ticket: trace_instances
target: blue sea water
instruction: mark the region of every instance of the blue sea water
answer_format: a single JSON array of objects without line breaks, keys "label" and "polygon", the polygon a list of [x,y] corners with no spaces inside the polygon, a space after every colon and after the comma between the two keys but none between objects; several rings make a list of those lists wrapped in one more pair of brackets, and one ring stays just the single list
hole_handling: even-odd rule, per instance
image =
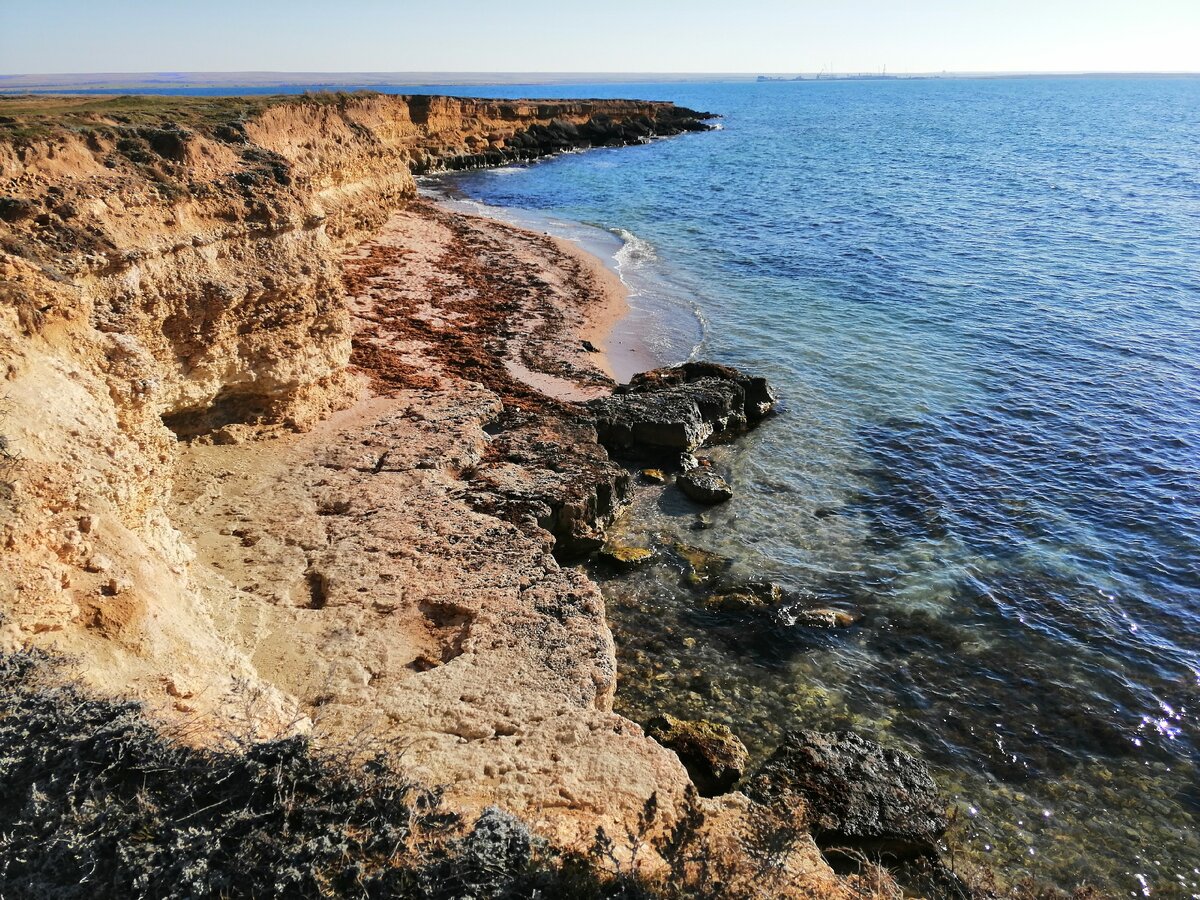
[{"label": "blue sea water", "polygon": [[782,411],[746,440],[710,453],[737,490],[733,502],[702,515],[671,492],[644,492],[620,527],[624,538],[667,549],[679,541],[731,557],[736,572],[772,578],[809,604],[848,608],[864,615],[852,629],[822,632],[764,619],[727,620],[702,611],[669,549],[650,570],[603,582],[622,665],[617,707],[637,719],[663,710],[728,723],[761,759],[788,727],[856,729],[926,758],[959,814],[950,836],[959,865],[991,864],[1010,877],[1025,873],[1068,887],[1087,880],[1111,895],[1200,897],[1200,133],[1200,78],[1018,78],[847,82],[439,86],[395,90],[490,96],[663,98],[723,115],[720,130],[616,150],[599,150],[440,182],[505,216],[557,230],[609,252],[634,292],[632,326],[664,363],[703,356],[768,376],[783,399]]},{"label": "blue sea water", "polygon": [[712,453],[732,478],[736,499],[704,517],[667,494],[643,500],[623,526],[631,540],[683,541],[731,556],[746,575],[766,575],[815,604],[855,609],[865,618],[845,633],[714,619],[699,611],[672,565],[604,584],[622,658],[621,705],[634,717],[665,709],[727,722],[762,756],[784,727],[855,727],[922,754],[962,812],[952,837],[965,857],[1070,886],[1085,879],[1116,895],[1200,896],[1200,307],[1200,80],[1183,78],[1020,79],[536,87],[536,94],[662,98],[722,114],[721,130],[620,150],[599,150],[505,171],[458,175],[455,188],[485,204],[586,223],[626,238],[621,274],[635,287],[634,305],[656,312],[646,334],[667,363],[695,353],[768,376],[784,400],[782,413],[745,442]]}]

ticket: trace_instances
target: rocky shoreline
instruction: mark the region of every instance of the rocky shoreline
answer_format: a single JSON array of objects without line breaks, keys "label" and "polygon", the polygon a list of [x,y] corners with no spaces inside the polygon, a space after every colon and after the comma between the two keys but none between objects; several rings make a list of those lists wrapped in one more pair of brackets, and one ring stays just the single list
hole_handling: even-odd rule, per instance
[{"label": "rocky shoreline", "polygon": [[[417,201],[411,173],[484,164],[702,129],[705,116],[667,104],[347,97],[244,102],[232,119],[224,106],[135,109],[73,103],[8,118],[0,145],[0,336],[11,415],[5,437],[22,459],[5,504],[0,592],[2,651],[48,650],[79,660],[74,675],[100,696],[136,698],[157,721],[198,746],[307,733],[330,747],[368,736],[466,816],[499,804],[563,847],[589,848],[599,828],[612,838],[611,863],[653,872],[673,863],[644,842],[686,832],[694,854],[721,869],[725,896],[863,896],[862,874],[839,875],[822,852],[830,835],[907,860],[935,860],[942,814],[916,762],[851,737],[798,735],[736,792],[744,760],[731,736],[694,722],[649,723],[658,741],[612,709],[617,663],[600,590],[573,561],[605,548],[605,529],[635,486],[634,461],[708,503],[724,493],[693,451],[743,433],[768,417],[775,399],[764,381],[709,362],[653,371],[619,387],[597,366],[584,331],[601,292],[594,271],[553,239]],[[778,837],[765,872],[749,851],[765,829]]]}]

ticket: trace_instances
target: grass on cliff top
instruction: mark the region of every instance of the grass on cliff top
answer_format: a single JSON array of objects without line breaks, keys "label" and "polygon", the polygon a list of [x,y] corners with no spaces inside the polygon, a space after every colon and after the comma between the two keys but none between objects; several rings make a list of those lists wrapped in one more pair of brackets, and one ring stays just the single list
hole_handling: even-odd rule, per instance
[{"label": "grass on cliff top", "polygon": [[22,142],[47,136],[56,129],[82,130],[107,125],[153,126],[174,125],[204,131],[218,125],[250,118],[270,107],[283,104],[340,104],[352,97],[374,96],[375,92],[321,92],[281,95],[208,97],[163,95],[0,95],[0,141]]}]

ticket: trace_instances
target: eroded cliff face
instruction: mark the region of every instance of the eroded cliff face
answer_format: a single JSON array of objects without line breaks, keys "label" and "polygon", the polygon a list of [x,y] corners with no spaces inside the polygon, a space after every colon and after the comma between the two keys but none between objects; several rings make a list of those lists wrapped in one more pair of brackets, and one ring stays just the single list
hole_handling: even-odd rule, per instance
[{"label": "eroded cliff face", "polygon": [[[192,551],[164,512],[171,494],[178,439],[248,424],[304,429],[351,401],[362,386],[347,373],[352,343],[338,254],[379,227],[396,206],[416,194],[412,172],[500,155],[529,156],[592,143],[617,143],[701,126],[693,113],[664,104],[515,102],[346,95],[239,102],[191,101],[166,109],[119,102],[5,100],[6,129],[0,144],[0,341],[8,409],[5,429],[23,459],[2,529],[6,560],[1,573],[9,641],[39,640],[85,655],[93,680],[105,681],[105,670],[144,693],[139,677],[158,678],[163,654],[217,660],[211,702],[254,681],[253,667],[215,637],[187,577]],[[292,701],[266,686],[259,693],[280,722],[298,717]]]},{"label": "eroded cliff face", "polygon": [[669,105],[613,102],[547,103],[467,100],[441,97],[366,96],[326,100],[286,100],[228,121],[127,126],[112,116],[95,115],[22,144],[0,141],[0,210],[10,306],[15,306],[25,331],[41,329],[46,321],[86,321],[96,332],[133,337],[149,358],[136,361],[146,383],[137,388],[146,408],[186,432],[249,418],[309,422],[339,402],[350,347],[336,252],[377,230],[397,203],[416,195],[412,172],[538,156],[575,146],[625,142],[702,127],[695,114]]}]

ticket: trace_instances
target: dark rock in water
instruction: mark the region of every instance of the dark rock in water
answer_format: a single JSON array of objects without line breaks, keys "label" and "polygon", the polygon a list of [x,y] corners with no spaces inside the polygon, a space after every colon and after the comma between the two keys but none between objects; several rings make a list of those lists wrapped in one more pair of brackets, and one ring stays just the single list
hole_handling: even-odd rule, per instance
[{"label": "dark rock in water", "polygon": [[784,599],[784,593],[780,585],[767,581],[747,581],[713,593],[702,599],[701,604],[704,608],[712,612],[721,612],[738,613],[750,611],[774,610]]},{"label": "dark rock in water", "polygon": [[771,411],[776,400],[765,379],[746,376],[732,368],[710,363],[688,363],[681,366],[655,370],[637,375],[627,385],[619,386],[612,396],[591,401],[587,404],[594,416],[599,440],[611,452],[618,455],[689,453],[707,442],[728,439],[753,427]]},{"label": "dark rock in water", "polygon": [[736,384],[742,391],[740,411],[750,423],[756,423],[768,415],[777,401],[765,378],[748,376],[734,368],[715,363],[699,361],[686,363],[679,366],[653,370],[634,376],[627,388],[635,392],[650,392],[711,382],[726,382]]},{"label": "dark rock in water", "polygon": [[733,497],[732,489],[722,477],[710,471],[702,469],[698,469],[680,475],[676,480],[676,484],[685,495],[697,502],[711,505],[728,501]]},{"label": "dark rock in water", "polygon": [[679,470],[685,473],[694,470],[700,466],[700,462],[694,455],[689,452],[680,454],[678,464]]},{"label": "dark rock in water", "polygon": [[926,766],[909,754],[883,746],[851,732],[824,733],[799,731],[789,732],[781,745],[754,775],[745,791],[751,798],[779,809],[795,808],[821,848],[843,847],[876,852],[898,859],[936,855],[936,842],[949,827],[944,805]]},{"label": "dark rock in water", "polygon": [[728,792],[743,774],[749,757],[746,747],[727,726],[702,720],[681,720],[669,715],[658,715],[646,724],[646,732],[663,746],[676,752],[701,796],[714,796]]}]

